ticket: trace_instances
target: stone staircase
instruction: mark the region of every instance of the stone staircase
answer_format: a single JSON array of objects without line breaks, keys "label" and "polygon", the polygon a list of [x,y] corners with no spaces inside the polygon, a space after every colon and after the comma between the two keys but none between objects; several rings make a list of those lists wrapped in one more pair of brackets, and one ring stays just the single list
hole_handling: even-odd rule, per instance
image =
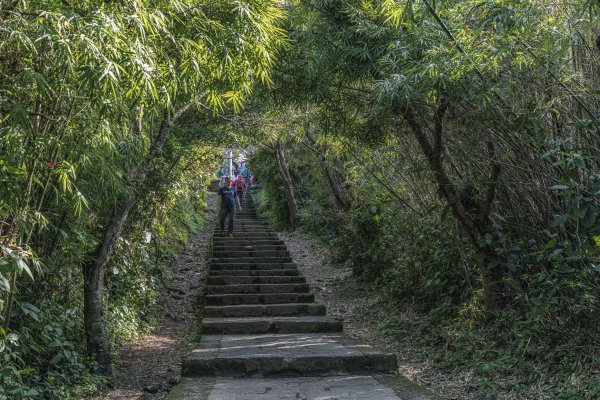
[{"label": "stone staircase", "polygon": [[[228,237],[215,229],[212,246],[212,264],[208,275],[201,340],[184,360],[182,367],[182,382],[168,399],[242,399],[305,398],[299,395],[287,397],[287,390],[277,385],[289,385],[289,378],[319,377],[323,390],[328,391],[322,381],[336,380],[341,376],[357,376],[362,379],[371,378],[363,376],[395,371],[397,367],[395,355],[382,353],[368,346],[359,344],[342,334],[342,322],[327,317],[324,305],[315,303],[309,287],[292,260],[284,244],[267,224],[257,216],[249,194],[243,203],[243,213],[237,215],[233,237]],[[276,392],[275,385],[284,397],[271,397],[266,392]],[[393,393],[387,398],[380,389],[380,399],[397,399]],[[257,378],[261,382],[255,394],[249,388],[257,385]],[[303,384],[307,389],[314,380],[306,379]],[[253,394],[243,394],[245,385]],[[355,394],[368,387],[363,385]]]}]

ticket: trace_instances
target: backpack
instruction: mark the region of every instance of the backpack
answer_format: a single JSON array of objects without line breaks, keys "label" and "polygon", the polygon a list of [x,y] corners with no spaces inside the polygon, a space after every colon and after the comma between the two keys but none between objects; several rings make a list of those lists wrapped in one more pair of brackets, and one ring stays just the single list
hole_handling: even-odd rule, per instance
[{"label": "backpack", "polygon": [[236,183],[236,187],[238,191],[243,191],[243,181],[240,179],[238,179]]}]

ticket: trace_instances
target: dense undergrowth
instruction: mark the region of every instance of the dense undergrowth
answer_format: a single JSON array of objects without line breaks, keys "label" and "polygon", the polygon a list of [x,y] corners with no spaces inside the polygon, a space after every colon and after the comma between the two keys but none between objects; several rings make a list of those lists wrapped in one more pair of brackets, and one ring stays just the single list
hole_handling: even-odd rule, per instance
[{"label": "dense undergrowth", "polygon": [[[260,197],[264,213],[278,225],[300,225],[338,250],[339,260],[351,266],[355,275],[374,284],[379,293],[420,318],[390,317],[384,327],[392,336],[415,330],[439,367],[475,371],[481,397],[501,393],[532,398],[590,399],[600,396],[598,354],[600,294],[600,162],[598,158],[600,124],[598,2],[495,1],[295,0],[166,0],[88,1],[0,0],[0,364],[0,396],[13,399],[78,397],[75,387],[93,387],[98,380],[86,371],[111,375],[110,349],[152,326],[163,282],[176,247],[200,221],[195,220],[206,182],[219,161],[217,147],[261,143],[250,163],[263,188]],[[146,231],[154,234],[150,244],[142,240]],[[253,92],[252,104],[239,114]]]},{"label": "dense undergrowth", "polygon": [[373,284],[377,293],[407,313],[386,317],[383,326],[391,336],[413,335],[438,368],[473,372],[477,398],[592,399],[600,397],[598,347],[600,332],[600,162],[598,158],[600,119],[597,18],[600,8],[590,2],[503,1],[405,2],[390,0],[318,0],[286,2],[291,42],[274,73],[274,87],[262,97],[264,106],[246,119],[264,138],[250,163],[263,185],[262,211],[278,225],[301,226],[336,249],[339,261],[351,266],[355,276]]},{"label": "dense undergrowth", "polygon": [[[39,399],[44,398],[79,399],[93,392],[107,380],[91,373],[85,353],[85,342],[83,332],[82,297],[83,278],[77,260],[95,240],[83,227],[75,227],[69,232],[65,232],[60,250],[41,266],[40,277],[34,281],[25,283],[19,288],[20,296],[14,312],[13,328],[9,333],[3,332],[0,338],[0,399]],[[143,224],[133,224],[120,240],[118,254],[109,265],[107,278],[106,317],[113,352],[120,346],[155,327],[161,311],[163,289],[171,278],[169,265],[174,262],[178,250],[187,240],[190,234],[205,224],[203,193],[187,193],[163,207],[162,214]],[[143,229],[153,233],[152,240],[147,244],[144,239]]]},{"label": "dense undergrowth", "polygon": [[[437,197],[423,198],[427,206],[413,211],[400,204],[382,184],[364,172],[360,164],[350,161],[334,166],[349,207],[344,211],[336,201],[319,168],[309,168],[320,162],[318,156],[300,144],[290,144],[288,148],[289,166],[299,204],[302,229],[331,246],[337,255],[337,261],[352,267],[356,275],[374,289],[373,298],[386,304],[378,304],[385,310],[401,310],[392,314],[387,311],[380,313],[379,327],[391,340],[416,342],[422,349],[422,357],[448,373],[473,372],[473,380],[470,384],[476,398],[592,399],[600,396],[598,350],[599,328],[596,316],[599,302],[599,273],[593,246],[576,254],[569,243],[555,240],[562,225],[558,222],[544,234],[549,241],[524,243],[519,247],[507,248],[501,243],[496,244],[499,252],[510,251],[512,266],[503,280],[505,306],[492,317],[486,315],[481,299],[481,281],[471,248],[456,223],[447,216]],[[262,189],[257,196],[260,211],[275,224],[285,228],[287,219],[281,179],[274,166],[276,161],[271,151],[265,148],[256,152],[251,161],[256,174],[261,177]],[[396,189],[402,192],[396,181],[386,181]],[[418,213],[424,209],[434,210],[428,213]],[[570,213],[570,223],[577,218]]]}]

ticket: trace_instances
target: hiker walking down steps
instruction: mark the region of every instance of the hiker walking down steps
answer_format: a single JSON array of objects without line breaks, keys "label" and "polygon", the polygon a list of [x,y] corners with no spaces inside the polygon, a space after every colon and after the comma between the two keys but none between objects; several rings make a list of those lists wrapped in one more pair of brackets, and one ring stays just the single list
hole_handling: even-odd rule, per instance
[{"label": "hiker walking down steps", "polygon": [[231,185],[231,178],[227,176],[224,182],[224,186],[219,189],[218,194],[221,198],[221,202],[219,215],[221,233],[225,230],[225,219],[229,215],[228,228],[227,232],[228,236],[233,237],[233,228],[236,212],[236,205],[240,212],[242,212],[242,208],[240,202],[240,197],[235,187]]}]

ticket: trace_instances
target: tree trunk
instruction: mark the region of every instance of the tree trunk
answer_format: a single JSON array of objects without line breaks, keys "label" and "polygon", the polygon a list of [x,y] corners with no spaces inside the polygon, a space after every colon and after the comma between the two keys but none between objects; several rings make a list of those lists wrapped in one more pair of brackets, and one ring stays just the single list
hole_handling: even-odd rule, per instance
[{"label": "tree trunk", "polygon": [[326,164],[326,161],[323,157],[322,162],[323,162],[322,169],[331,190],[339,206],[345,211],[349,211],[349,206],[344,199],[343,199],[338,187],[333,178]]},{"label": "tree trunk", "polygon": [[[136,195],[122,199],[119,207],[111,219],[105,231],[101,242],[83,266],[84,284],[84,321],[88,356],[98,363],[96,373],[109,377],[112,373],[109,341],[103,312],[104,278],[106,267],[112,256],[124,225],[140,194],[138,190]],[[147,172],[155,158],[159,155],[175,122],[200,99],[196,97],[187,103],[171,116],[165,110],[159,131],[152,144],[148,155],[138,168],[132,167],[126,174],[128,179],[141,182],[141,188],[147,179]],[[138,131],[142,129],[141,119],[138,114],[134,123],[134,130]]]},{"label": "tree trunk", "polygon": [[278,139],[275,144],[275,151],[278,170],[283,181],[288,207],[289,217],[289,221],[291,229],[295,229],[298,217],[298,209],[294,194],[291,177],[288,170],[281,140]]},{"label": "tree trunk", "polygon": [[103,236],[103,240],[94,252],[94,257],[83,266],[84,282],[84,321],[86,337],[87,352],[89,357],[97,362],[98,366],[94,372],[100,375],[107,376],[112,375],[112,367],[110,357],[110,348],[108,334],[105,324],[103,309],[104,283],[104,278],[106,267],[113,253],[125,223],[134,203],[134,199],[130,198],[124,201],[111,220]]},{"label": "tree trunk", "polygon": [[[333,176],[330,171],[327,165],[327,161],[324,153],[317,150],[303,142],[308,148],[318,155],[321,159],[321,164],[324,175],[326,179],[334,197],[339,206],[345,211],[349,211],[349,205],[343,198]],[[316,141],[309,132],[305,135],[310,142],[313,147],[316,143]]]},{"label": "tree trunk", "polygon": [[501,170],[495,155],[493,143],[487,143],[492,163],[488,185],[484,200],[476,203],[472,208],[465,206],[470,203],[474,203],[475,199],[466,199],[462,196],[457,187],[450,179],[444,167],[442,159],[443,147],[442,137],[443,131],[443,119],[448,105],[442,100],[435,116],[435,124],[432,140],[428,138],[424,128],[419,122],[414,111],[410,107],[404,106],[398,107],[407,122],[428,162],[430,169],[434,175],[440,195],[448,202],[455,217],[468,236],[476,255],[483,283],[484,306],[488,315],[493,315],[502,304],[501,274],[489,265],[494,253],[481,244],[481,240],[485,234],[491,208],[495,195],[495,191]]},{"label": "tree trunk", "polygon": [[483,249],[480,249],[476,255],[478,261],[480,273],[482,278],[483,294],[483,304],[488,313],[492,313],[497,310],[502,306],[502,293],[501,284],[502,276],[495,268],[490,267],[490,254]]}]

